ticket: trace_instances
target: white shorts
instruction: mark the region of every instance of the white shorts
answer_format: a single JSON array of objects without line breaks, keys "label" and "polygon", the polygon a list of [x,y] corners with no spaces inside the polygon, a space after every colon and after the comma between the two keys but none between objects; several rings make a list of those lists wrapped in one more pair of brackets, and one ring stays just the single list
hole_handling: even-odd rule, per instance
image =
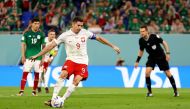
[{"label": "white shorts", "polygon": [[34,72],[35,72],[39,73],[40,71],[40,64],[41,60],[38,60],[32,61],[28,59],[27,58],[25,64],[24,62],[23,71],[26,72],[31,72],[32,70],[32,68],[34,68]]}]

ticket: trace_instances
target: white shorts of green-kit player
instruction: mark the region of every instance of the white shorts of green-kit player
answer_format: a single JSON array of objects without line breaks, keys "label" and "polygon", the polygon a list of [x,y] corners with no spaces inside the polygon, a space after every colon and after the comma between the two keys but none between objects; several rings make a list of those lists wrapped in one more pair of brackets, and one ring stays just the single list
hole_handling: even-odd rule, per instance
[{"label": "white shorts of green-kit player", "polygon": [[34,68],[34,72],[39,73],[40,71],[40,64],[41,60],[38,60],[32,61],[28,59],[27,58],[25,64],[24,62],[23,71],[26,72],[31,72],[32,70],[32,68]]}]

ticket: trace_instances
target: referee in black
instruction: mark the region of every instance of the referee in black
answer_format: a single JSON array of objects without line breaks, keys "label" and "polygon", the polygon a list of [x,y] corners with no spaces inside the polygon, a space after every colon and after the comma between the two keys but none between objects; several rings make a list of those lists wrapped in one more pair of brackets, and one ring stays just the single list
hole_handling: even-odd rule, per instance
[{"label": "referee in black", "polygon": [[[170,53],[168,45],[159,35],[155,34],[149,34],[147,27],[146,25],[140,27],[140,32],[141,38],[139,40],[139,50],[137,59],[135,63],[135,68],[139,67],[138,66],[138,64],[142,56],[143,56],[144,50],[145,49],[149,55],[146,64],[146,73],[145,71],[147,89],[148,89],[147,97],[153,96],[152,94],[151,85],[151,81],[150,76],[152,69],[153,71],[156,64],[157,64],[160,70],[164,71],[167,76],[169,79],[172,86],[174,90],[174,97],[180,96],[179,95],[179,94],[176,87],[175,81],[171,73],[170,72],[169,68],[169,64],[168,62],[170,58]],[[162,44],[165,50],[165,53],[164,51],[160,44]]]}]

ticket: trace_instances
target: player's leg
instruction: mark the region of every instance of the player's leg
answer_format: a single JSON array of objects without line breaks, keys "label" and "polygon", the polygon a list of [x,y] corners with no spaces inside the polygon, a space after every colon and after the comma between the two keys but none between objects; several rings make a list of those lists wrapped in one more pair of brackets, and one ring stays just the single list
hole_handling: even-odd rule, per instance
[{"label": "player's leg", "polygon": [[147,95],[147,97],[152,96],[151,82],[150,73],[151,75],[152,67],[146,67],[145,76],[147,89],[148,90]]},{"label": "player's leg", "polygon": [[80,82],[80,81],[84,78],[79,75],[77,75],[74,79],[72,84],[68,87],[65,93],[62,98],[63,100],[63,101],[67,99],[72,93],[72,91],[73,93]]},{"label": "player's leg", "polygon": [[45,72],[43,76],[44,78],[44,85],[46,93],[49,93],[48,83],[46,75],[46,74]]},{"label": "player's leg", "polygon": [[[54,87],[53,95],[51,99],[56,98],[63,86],[63,82],[65,79],[70,77],[71,74],[72,76],[74,69],[74,65],[75,63],[69,60],[67,60],[62,67],[62,70],[60,75],[57,81],[57,82]],[[47,101],[46,100],[44,104],[50,106],[51,106],[51,100]]]},{"label": "player's leg", "polygon": [[146,96],[148,97],[152,96],[152,91],[151,84],[151,80],[150,75],[152,70],[154,69],[155,65],[155,60],[149,57],[147,63],[146,62],[146,67],[145,76],[146,84],[148,91]]},{"label": "player's leg", "polygon": [[161,71],[162,70],[163,70],[168,78],[169,79],[174,91],[174,95],[175,97],[180,95],[179,94],[177,90],[176,85],[174,78],[169,69],[169,64],[165,57],[163,58],[162,58],[157,62],[159,63],[157,63]]},{"label": "player's leg", "polygon": [[179,96],[179,93],[178,93],[176,85],[175,80],[173,76],[170,71],[171,70],[166,70],[165,72],[168,78],[169,79],[174,91],[174,95],[175,97]]},{"label": "player's leg", "polygon": [[53,93],[52,100],[54,98],[58,95],[60,91],[63,86],[63,84],[62,86],[63,82],[65,79],[70,77],[71,74],[72,76],[74,69],[74,65],[75,63],[69,60],[67,60],[62,67],[62,70],[59,78],[58,79],[57,83],[55,84]]},{"label": "player's leg", "polygon": [[62,98],[63,98],[63,101],[69,97],[72,93],[73,92],[74,92],[76,87],[77,87],[80,82],[80,81],[85,80],[87,79],[88,75],[87,65],[83,64],[77,64],[76,62],[74,72],[74,77],[75,75],[73,82],[67,89],[65,93]]},{"label": "player's leg", "polygon": [[25,84],[26,86],[27,76],[28,74],[31,70],[33,66],[33,62],[31,62],[31,61],[27,59],[23,66],[23,73],[21,81],[20,90],[18,94],[17,95],[17,96],[21,96],[24,94]]},{"label": "player's leg", "polygon": [[37,96],[36,92],[37,86],[38,88],[39,75],[40,69],[40,65],[41,61],[39,60],[35,60],[34,65],[34,82],[32,94],[33,96]]},{"label": "player's leg", "polygon": [[37,89],[39,93],[41,92],[41,88],[43,79],[42,76],[43,78],[43,70],[44,66],[41,66],[40,68],[39,77],[38,88]]},{"label": "player's leg", "polygon": [[44,65],[43,73],[44,71],[43,76],[43,81],[46,93],[49,93],[48,83],[46,75],[47,69],[49,65],[49,63],[48,62],[44,62],[43,67]]},{"label": "player's leg", "polygon": [[[54,87],[53,94],[51,100],[49,100],[44,102],[45,105],[47,105],[47,106],[51,106],[51,101],[53,99],[57,97],[60,91],[62,89],[63,85],[62,85],[64,81],[68,77],[68,71],[67,70],[63,70],[63,67],[59,78],[58,78],[57,82]],[[64,66],[63,66],[64,67]]]},{"label": "player's leg", "polygon": [[63,86],[63,83],[66,78],[67,78],[68,74],[69,73],[65,70],[62,70],[60,77],[58,79],[57,83],[55,84],[53,94],[52,99],[56,97],[59,93]]},{"label": "player's leg", "polygon": [[38,87],[37,89],[39,94],[41,92],[42,80],[42,75],[43,77],[42,73],[44,72],[40,72],[39,74],[39,78]]}]

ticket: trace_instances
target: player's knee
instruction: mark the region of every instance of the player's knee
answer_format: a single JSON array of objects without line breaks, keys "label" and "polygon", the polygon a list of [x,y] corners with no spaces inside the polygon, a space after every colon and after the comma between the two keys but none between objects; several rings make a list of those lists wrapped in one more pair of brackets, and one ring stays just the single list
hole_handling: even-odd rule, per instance
[{"label": "player's knee", "polygon": [[82,79],[82,77],[78,78],[76,78],[73,80],[73,84],[76,86],[78,86],[78,85]]},{"label": "player's knee", "polygon": [[77,85],[80,83],[81,79],[77,78],[76,77],[73,81],[73,83],[75,86],[79,86]]},{"label": "player's knee", "polygon": [[65,79],[67,78],[68,74],[69,73],[65,72],[62,71],[60,75],[60,78]]},{"label": "player's knee", "polygon": [[148,77],[150,77],[150,73],[146,72],[145,76]]},{"label": "player's knee", "polygon": [[172,75],[169,70],[166,70],[165,73],[167,77],[171,77]]},{"label": "player's knee", "polygon": [[73,85],[78,86],[78,85],[80,81],[74,80],[73,83]]}]

